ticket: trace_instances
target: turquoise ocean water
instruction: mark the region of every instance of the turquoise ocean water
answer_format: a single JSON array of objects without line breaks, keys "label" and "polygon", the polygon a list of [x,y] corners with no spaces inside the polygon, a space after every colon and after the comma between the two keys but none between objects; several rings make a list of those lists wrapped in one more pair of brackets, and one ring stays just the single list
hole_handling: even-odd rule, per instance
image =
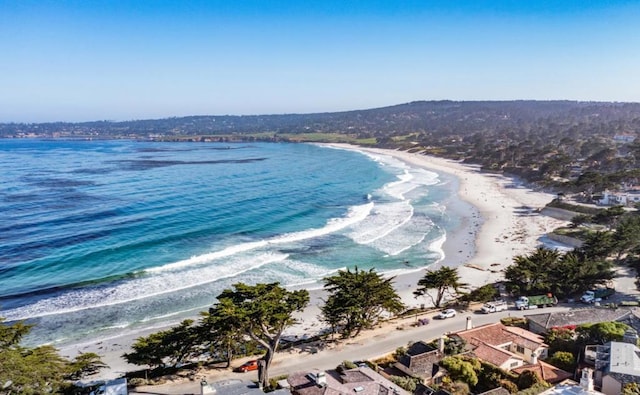
[{"label": "turquoise ocean water", "polygon": [[380,272],[393,274],[420,269],[443,258],[441,247],[447,233],[459,226],[460,220],[448,206],[456,181],[444,179],[429,171],[409,167],[393,158],[307,144],[227,143],[163,143],[124,141],[80,141],[0,140],[0,315],[11,321],[24,319],[36,325],[27,341],[34,344],[49,342],[60,344],[88,341],[176,322],[208,308],[222,290],[237,282],[253,283],[278,281],[287,286],[321,287],[320,279],[346,267],[375,268]]}]

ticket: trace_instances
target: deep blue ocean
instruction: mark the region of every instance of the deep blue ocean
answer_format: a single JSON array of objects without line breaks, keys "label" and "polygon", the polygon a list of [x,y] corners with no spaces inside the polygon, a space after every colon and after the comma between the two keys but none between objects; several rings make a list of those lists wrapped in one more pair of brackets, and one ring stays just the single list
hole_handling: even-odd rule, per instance
[{"label": "deep blue ocean", "polygon": [[441,247],[448,231],[460,222],[447,211],[445,201],[451,197],[452,183],[429,171],[409,167],[393,158],[306,144],[252,143],[169,143],[121,141],[8,140],[0,140],[0,314],[9,321],[25,319],[36,325],[27,341],[36,344],[47,342],[62,344],[109,337],[117,333],[133,332],[194,316],[216,302],[215,296],[235,283],[278,282],[287,286],[321,287],[320,279],[346,267],[375,268],[379,272],[393,274],[422,268],[442,258]]}]

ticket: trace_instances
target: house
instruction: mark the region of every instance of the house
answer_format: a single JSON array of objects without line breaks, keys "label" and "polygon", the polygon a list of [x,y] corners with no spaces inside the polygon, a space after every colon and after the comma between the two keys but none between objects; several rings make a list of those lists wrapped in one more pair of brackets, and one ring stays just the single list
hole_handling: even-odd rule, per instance
[{"label": "house", "polygon": [[430,345],[422,341],[417,342],[412,344],[404,355],[395,363],[394,367],[403,373],[409,376],[419,378],[425,382],[429,382],[439,370],[438,362],[444,357],[443,347],[444,349],[443,339],[440,339],[442,349]]},{"label": "house", "polygon": [[621,205],[626,206],[632,206],[636,203],[640,202],[640,191],[633,189],[635,190],[630,190],[619,192],[604,191],[601,196],[596,202],[596,204],[607,206]]},{"label": "house", "polygon": [[591,308],[573,309],[565,312],[545,313],[533,314],[523,316],[527,319],[530,331],[537,334],[543,334],[547,332],[551,329],[562,328],[574,328],[579,325],[598,322],[611,322],[615,321],[630,324],[630,321],[635,319],[632,313],[631,309],[621,308],[614,309],[608,308],[597,308],[593,307]]},{"label": "house", "polygon": [[511,393],[506,389],[502,387],[498,387],[484,392],[477,395],[510,395]]},{"label": "house", "polygon": [[581,378],[579,384],[572,380],[566,379],[541,393],[538,395],[604,395],[603,393],[595,390],[594,386],[593,369],[586,368],[581,371]]},{"label": "house", "polygon": [[597,350],[595,380],[596,385],[600,386],[602,392],[607,395],[617,395],[621,393],[624,385],[631,382],[640,383],[640,350],[634,343],[620,342],[611,342],[597,346]]},{"label": "house", "polygon": [[503,369],[508,371],[512,369],[523,365],[526,363],[524,359],[511,353],[500,347],[481,343],[471,352],[475,355],[475,357],[483,361],[488,362]]},{"label": "house", "polygon": [[[227,395],[260,395],[265,393],[259,388],[258,388],[254,382],[245,380],[235,379],[230,379],[209,383],[204,380],[201,383],[201,395],[218,395],[222,394]],[[287,389],[279,389],[269,393],[276,395],[289,395],[292,393]]]},{"label": "house", "polygon": [[539,358],[546,358],[548,346],[544,342],[541,336],[520,328],[506,326],[500,323],[493,323],[454,333],[452,336],[456,336],[464,340],[472,353],[478,358],[506,370],[510,370],[528,364],[537,364]]},{"label": "house", "polygon": [[413,395],[451,395],[451,393],[441,388],[435,389],[432,388],[423,384],[418,384],[415,389],[413,393]]},{"label": "house", "polygon": [[626,143],[630,143],[634,141],[636,137],[632,134],[628,133],[624,133],[622,134],[618,134],[613,136],[614,141],[619,142]]},{"label": "house", "polygon": [[577,383],[571,380],[565,380],[565,381],[555,386],[550,388],[539,394],[540,395],[605,395],[601,392],[597,391],[593,389],[587,389],[583,387]]},{"label": "house", "polygon": [[538,364],[530,364],[518,367],[512,370],[515,373],[520,374],[526,371],[533,371],[541,378],[545,381],[551,384],[557,384],[571,378],[574,375],[571,373],[549,364],[543,361],[538,361]]},{"label": "house", "polygon": [[297,395],[349,395],[353,394],[364,395],[378,395],[382,394],[391,395],[410,395],[409,393],[366,366],[352,369],[330,370],[325,372],[317,370],[309,372],[297,372],[290,375],[287,379],[292,394]]}]

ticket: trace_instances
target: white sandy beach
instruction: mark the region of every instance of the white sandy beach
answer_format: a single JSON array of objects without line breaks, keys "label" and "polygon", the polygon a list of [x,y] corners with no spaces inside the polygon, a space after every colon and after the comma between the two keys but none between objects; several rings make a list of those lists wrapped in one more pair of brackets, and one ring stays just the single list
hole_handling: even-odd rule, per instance
[{"label": "white sandy beach", "polygon": [[[335,148],[351,149],[392,156],[413,166],[456,176],[459,180],[459,197],[477,208],[481,215],[465,219],[464,230],[449,236],[443,246],[445,257],[438,265],[457,266],[462,280],[474,288],[499,280],[502,276],[501,270],[512,263],[514,256],[531,253],[540,243],[539,238],[565,222],[541,215],[537,212],[555,197],[548,193],[534,191],[517,184],[511,179],[499,175],[480,172],[477,167],[465,165],[454,161],[401,151],[366,148],[340,144],[331,144]],[[66,347],[61,350],[62,355],[73,356],[80,352],[96,352],[111,367],[102,371],[97,378],[116,378],[126,371],[139,369],[139,367],[126,364],[121,355],[129,350],[135,338],[124,336],[98,344]],[[322,297],[321,291],[312,291],[311,296],[311,306],[298,317],[301,322],[286,333],[290,336],[307,336],[317,334],[323,327],[317,318]],[[424,270],[396,276],[395,284],[406,305],[411,306],[428,305],[428,299],[415,299],[413,295],[418,280],[422,277]]]}]

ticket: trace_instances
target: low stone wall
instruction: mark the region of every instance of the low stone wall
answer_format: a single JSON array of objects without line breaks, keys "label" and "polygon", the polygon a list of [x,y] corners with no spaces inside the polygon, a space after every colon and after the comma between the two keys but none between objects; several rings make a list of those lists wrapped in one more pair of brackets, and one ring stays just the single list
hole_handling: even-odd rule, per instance
[{"label": "low stone wall", "polygon": [[563,235],[559,235],[554,233],[548,233],[546,236],[550,239],[558,242],[575,248],[579,248],[583,245],[583,241],[573,237]]},{"label": "low stone wall", "polygon": [[571,219],[580,214],[576,212],[558,208],[552,207],[546,207],[541,210],[541,214],[560,220],[571,221]]}]

